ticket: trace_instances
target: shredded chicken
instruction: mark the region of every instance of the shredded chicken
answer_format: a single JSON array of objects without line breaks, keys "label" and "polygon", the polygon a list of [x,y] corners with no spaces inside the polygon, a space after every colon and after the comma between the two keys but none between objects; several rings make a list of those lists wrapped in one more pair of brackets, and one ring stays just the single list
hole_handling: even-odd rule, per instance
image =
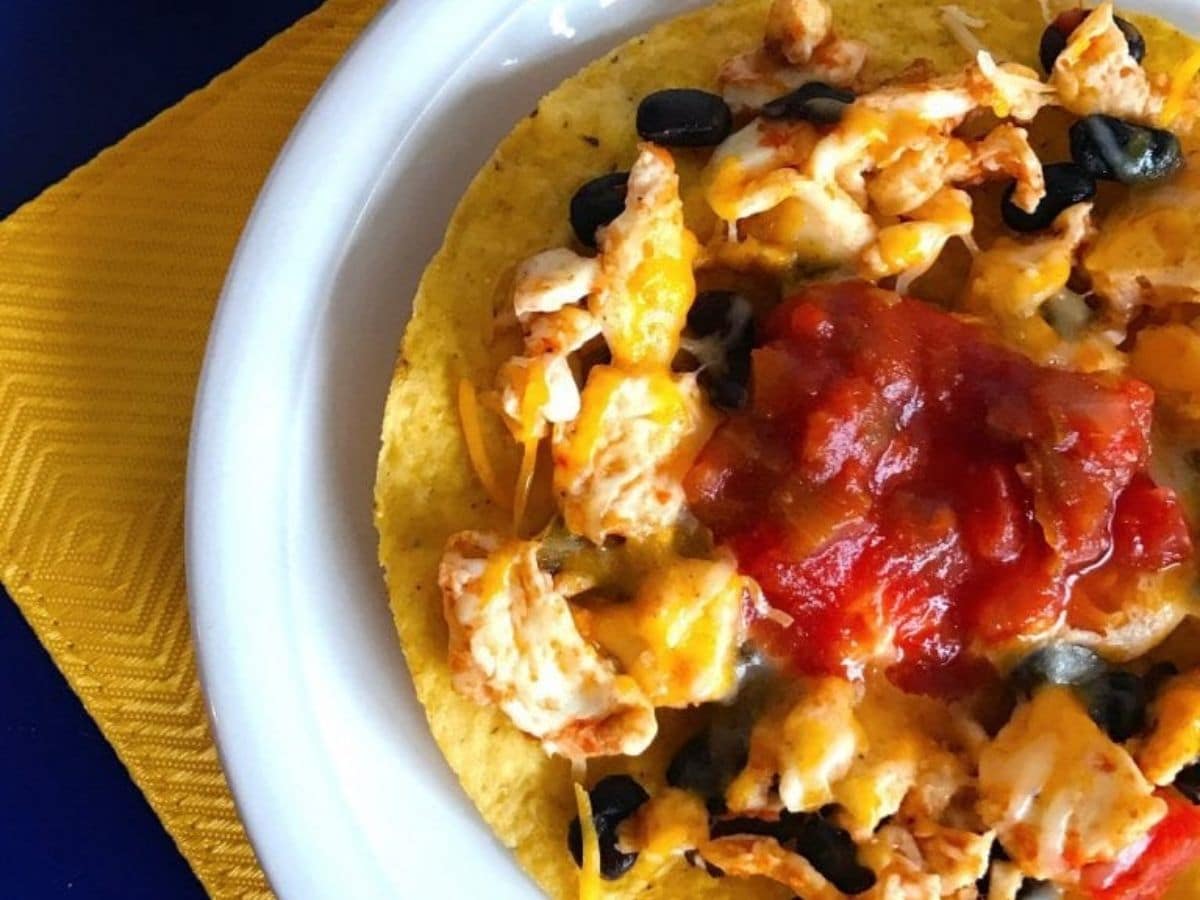
[{"label": "shredded chicken", "polygon": [[792,64],[803,65],[811,59],[816,49],[832,35],[832,12],[824,0],[774,0],[768,12],[764,42],[764,47]]},{"label": "shredded chicken", "polygon": [[[710,257],[741,268],[753,263],[770,270],[795,265],[853,268],[875,281],[895,275],[900,291],[931,267],[950,238],[959,236],[974,250],[969,198],[955,188],[1005,176],[1017,179],[1016,203],[1031,211],[1045,192],[1042,167],[1024,129],[1004,122],[979,141],[967,142],[952,134],[971,112],[981,108],[1026,121],[1053,99],[1053,91],[1030,71],[1014,64],[999,65],[982,51],[976,62],[957,74],[898,81],[858,97],[836,127],[822,131],[807,123],[752,122],[718,148],[710,163],[706,199],[728,226],[709,246]],[[897,224],[886,219],[899,215],[908,219]],[[878,225],[872,213],[885,217]]]},{"label": "shredded chicken", "polygon": [[830,803],[839,806],[838,821],[856,840],[867,840],[883,820],[900,812],[910,818],[936,824],[953,815],[958,799],[972,782],[975,756],[987,739],[978,725],[928,698],[908,695],[885,683],[873,683],[865,689],[839,678],[810,679],[774,701],[752,731],[747,765],[726,790],[726,803],[733,812],[772,816],[782,808],[792,812],[815,811]]},{"label": "shredded chicken", "polygon": [[775,809],[778,803],[791,812],[816,810],[834,800],[834,786],[849,770],[866,738],[854,715],[859,689],[851,682],[835,677],[824,677],[801,683],[795,697],[785,697],[766,712],[753,728],[747,765],[729,787],[726,797],[729,808],[735,812],[754,812]]},{"label": "shredded chicken", "polygon": [[542,252],[524,262],[517,270],[513,294],[513,308],[518,317],[523,320],[532,315],[542,313],[552,313],[583,300],[595,287],[600,271],[597,259],[580,256],[567,248],[557,248]]},{"label": "shredded chicken", "polygon": [[907,221],[881,229],[874,244],[863,254],[860,263],[860,271],[868,280],[877,281],[893,275],[898,276],[895,289],[902,294],[907,292],[912,282],[926,272],[938,258],[946,244],[952,237],[960,237],[974,247],[971,235],[974,223],[970,197],[966,192],[952,188],[944,188],[912,212]]},{"label": "shredded chicken", "polygon": [[1097,727],[1068,688],[1048,687],[1019,709],[982,754],[979,763],[979,812],[1020,868],[1035,878],[1069,879],[1084,864],[1110,860],[1147,833],[1165,814],[1166,806],[1123,748],[1115,744]]},{"label": "shredded chicken", "polygon": [[450,538],[439,569],[444,615],[449,628],[449,665],[455,690],[474,701],[498,707],[521,730],[541,741],[546,751],[576,760],[602,755],[641,753],[653,740],[657,727],[652,705],[630,676],[622,675],[578,633],[566,597],[556,589],[550,576],[537,567],[537,542],[521,542],[479,532],[462,532]]},{"label": "shredded chicken", "polygon": [[1131,54],[1125,37],[1115,22],[1112,2],[1105,2],[1098,5],[1070,35],[1067,45],[1057,58],[1049,82],[1057,89],[1061,104],[1070,111],[1080,116],[1098,113],[1153,124],[1162,109],[1165,97],[1152,85],[1148,75]]},{"label": "shredded chicken", "polygon": [[943,897],[941,877],[927,868],[919,846],[911,833],[898,824],[888,824],[883,826],[862,845],[859,859],[875,872],[877,881],[874,887],[864,896],[873,900],[927,900]]},{"label": "shredded chicken", "polygon": [[774,0],[769,10],[763,46],[730,59],[719,71],[718,80],[723,96],[737,110],[753,110],[810,82],[818,81],[841,86],[849,86],[858,75],[866,59],[867,48],[864,43],[838,38],[833,29],[832,14],[825,0]]},{"label": "shredded chicken", "polygon": [[676,351],[686,315],[696,291],[691,265],[696,251],[696,240],[684,226],[674,162],[666,151],[649,144],[643,145],[630,173],[625,210],[599,233],[599,256],[590,259],[563,248],[548,250],[527,260],[517,271],[513,295],[513,307],[525,335],[524,351],[503,365],[496,376],[501,408],[509,429],[520,443],[539,440],[547,434],[549,425],[571,422],[581,412],[580,392],[569,362],[570,356],[599,334],[605,337],[617,366],[667,366]]},{"label": "shredded chicken", "polygon": [[697,249],[696,241],[684,225],[678,178],[670,153],[651,144],[642,144],[630,172],[624,211],[599,233],[600,275],[598,287],[589,299],[589,309],[598,320],[616,366],[668,366],[679,346],[679,337],[696,289],[691,265]]},{"label": "shredded chicken", "polygon": [[840,806],[839,821],[856,839],[865,840],[884,819],[902,811],[907,818],[932,823],[954,820],[959,799],[972,785],[976,757],[986,742],[986,734],[974,720],[929,698],[906,694],[886,683],[876,682],[866,692],[855,713],[865,737],[847,773],[833,788],[833,800]]},{"label": "shredded chicken", "polygon": [[582,396],[581,414],[554,437],[554,485],[568,529],[599,544],[608,536],[643,537],[674,524],[684,504],[682,477],[714,426],[694,377],[660,372],[629,374],[606,365],[593,368]]},{"label": "shredded chicken", "polygon": [[803,857],[782,847],[775,839],[769,837],[740,835],[718,838],[700,846],[701,857],[728,875],[744,877],[761,876],[779,882],[806,900],[843,900],[844,896]]},{"label": "shredded chicken", "polygon": [[513,357],[498,370],[497,378],[502,412],[510,428],[519,440],[544,437],[547,424],[569,422],[578,415],[580,408],[580,392],[569,362],[570,355],[601,333],[599,324],[587,310],[576,306],[566,306],[556,311],[532,315],[526,321],[525,355]]},{"label": "shredded chicken", "polygon": [[498,370],[496,383],[506,424],[520,442],[545,437],[549,423],[570,421],[578,414],[580,402],[579,391],[569,364],[569,356],[599,333],[599,323],[579,304],[595,288],[599,275],[598,261],[561,248],[546,251],[529,259],[518,268],[513,291],[513,307],[525,337],[524,352],[512,358]]},{"label": "shredded chicken", "polygon": [[919,821],[910,827],[924,862],[925,869],[938,876],[941,896],[952,896],[957,892],[971,888],[987,871],[991,852],[995,839],[995,831],[987,831],[981,834],[967,829],[944,826],[928,821]]}]

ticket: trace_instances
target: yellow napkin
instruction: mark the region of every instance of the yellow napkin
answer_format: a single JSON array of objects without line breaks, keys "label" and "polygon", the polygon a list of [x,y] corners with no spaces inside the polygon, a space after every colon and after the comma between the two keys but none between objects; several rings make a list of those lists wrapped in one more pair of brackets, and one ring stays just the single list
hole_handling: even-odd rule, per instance
[{"label": "yellow napkin", "polygon": [[330,0],[323,7],[0,223],[0,577],[213,897],[269,897],[268,887],[236,814],[209,732],[188,632],[182,536],[185,460],[192,401],[209,324],[227,266],[249,209],[285,137],[329,71],[383,0]]}]

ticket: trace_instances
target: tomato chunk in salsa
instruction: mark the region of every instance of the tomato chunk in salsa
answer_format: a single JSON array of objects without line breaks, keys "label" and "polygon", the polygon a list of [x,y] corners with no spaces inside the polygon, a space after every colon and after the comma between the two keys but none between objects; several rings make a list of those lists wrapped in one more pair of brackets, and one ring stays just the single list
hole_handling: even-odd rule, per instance
[{"label": "tomato chunk in salsa", "polygon": [[786,614],[755,623],[759,639],[802,671],[851,673],[871,659],[892,659],[891,677],[911,691],[951,692],[988,667],[970,654],[972,645],[998,642],[1051,627],[1064,614],[1075,577],[1107,565],[1157,571],[1191,555],[1191,537],[1175,494],[1146,475],[1154,394],[1137,380],[1089,375],[1043,367],[989,340],[983,329],[922,302],[856,282],[813,286],[775,309],[765,324],[765,341],[753,354],[753,403],[719,427],[684,482],[692,509],[736,555],[743,571],[757,579],[771,605]]}]

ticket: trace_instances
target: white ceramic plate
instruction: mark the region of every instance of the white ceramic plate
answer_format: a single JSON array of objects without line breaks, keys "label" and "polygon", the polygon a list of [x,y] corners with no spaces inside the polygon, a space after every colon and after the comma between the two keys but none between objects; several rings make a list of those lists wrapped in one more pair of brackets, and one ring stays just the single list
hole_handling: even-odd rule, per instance
[{"label": "white ceramic plate", "polygon": [[[323,87],[285,148],[253,212],[236,255],[214,323],[196,407],[188,477],[187,544],[189,589],[200,667],[221,754],[244,821],[274,888],[284,898],[486,897],[490,900],[534,896],[537,892],[480,821],[429,735],[397,644],[376,559],[372,490],[380,421],[392,366],[417,280],[464,188],[501,137],[552,86],[624,38],[700,0],[474,0],[469,5],[431,2],[394,2],[370,27]],[[1162,0],[1135,4],[1170,16],[1189,30],[1200,32],[1196,0]]]}]

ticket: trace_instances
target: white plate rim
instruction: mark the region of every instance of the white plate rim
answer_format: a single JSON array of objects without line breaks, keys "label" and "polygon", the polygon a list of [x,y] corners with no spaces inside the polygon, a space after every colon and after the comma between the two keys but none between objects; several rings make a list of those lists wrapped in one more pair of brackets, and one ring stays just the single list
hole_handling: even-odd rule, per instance
[{"label": "white plate rim", "polygon": [[[197,667],[220,760],[243,824],[273,890],[281,897],[371,896],[385,880],[381,873],[347,872],[314,859],[314,830],[336,801],[319,781],[305,783],[305,828],[280,827],[288,811],[278,799],[299,786],[287,776],[296,771],[323,772],[321,754],[305,752],[317,743],[307,720],[252,719],[255,710],[243,703],[243,686],[264,673],[252,660],[263,655],[287,664],[286,636],[232,620],[229,599],[245,594],[251,586],[231,584],[227,563],[230,548],[211,523],[230,523],[228,513],[233,500],[223,489],[232,466],[254,465],[254,460],[231,454],[226,435],[240,424],[230,402],[256,382],[237,334],[254,330],[260,291],[270,274],[259,261],[311,248],[311,236],[290,219],[296,192],[306,192],[306,218],[343,223],[342,234],[350,234],[377,178],[397,148],[395,138],[384,141],[372,128],[339,115],[342,103],[354,103],[389,70],[389,55],[410,51],[425,60],[422,45],[432,33],[448,40],[455,49],[441,54],[440,63],[419,71],[408,85],[403,104],[414,123],[469,52],[471,39],[487,33],[488,26],[525,4],[494,0],[473,0],[471,11],[477,27],[449,35],[437,3],[390,0],[352,44],[306,107],[266,178],[239,239],[213,318],[195,400],[187,464],[185,514],[185,554],[191,630],[197,656]],[[368,164],[314,173],[315,160],[349,156]],[[288,774],[270,761],[271,749],[284,745],[304,759],[291,759]],[[339,850],[326,844],[325,853],[329,858],[371,858],[361,847]],[[322,843],[345,837],[324,832]],[[328,267],[337,263],[340,253],[323,260]],[[318,180],[322,187],[318,194],[307,193]],[[332,276],[327,267],[314,284]],[[281,413],[267,404],[268,417]],[[263,421],[256,430],[270,432]],[[283,484],[274,485],[282,499]]]}]

